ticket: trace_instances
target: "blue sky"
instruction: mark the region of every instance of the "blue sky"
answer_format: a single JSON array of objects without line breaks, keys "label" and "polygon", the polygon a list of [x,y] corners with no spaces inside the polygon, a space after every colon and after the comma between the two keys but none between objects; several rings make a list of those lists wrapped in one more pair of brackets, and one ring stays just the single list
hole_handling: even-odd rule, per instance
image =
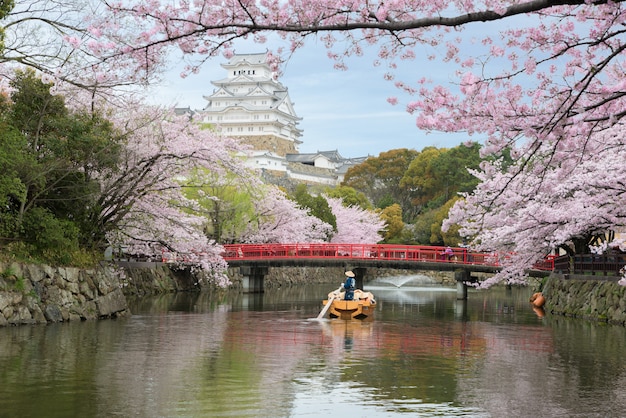
[{"label": "blue sky", "polygon": [[[466,140],[468,136],[442,133],[427,133],[419,130],[415,125],[415,118],[404,110],[404,106],[411,97],[399,97],[402,104],[393,106],[386,101],[389,96],[401,96],[391,81],[384,80],[385,69],[373,66],[371,56],[349,59],[347,71],[335,70],[323,47],[313,44],[308,44],[292,56],[279,80],[288,90],[298,116],[303,118],[298,127],[304,131],[299,151],[303,153],[332,150],[337,150],[344,157],[376,156],[382,152],[398,148],[410,148],[421,151],[425,146],[454,147]],[[174,69],[168,74],[164,82],[153,93],[152,101],[164,105],[202,109],[206,103],[202,95],[209,95],[214,88],[210,81],[223,78],[226,72],[220,65],[225,59],[218,57],[207,61],[198,73],[183,79],[179,77],[180,70]],[[410,83],[424,76],[438,78],[444,82],[450,76],[434,67],[432,62],[414,61],[399,70],[399,78]],[[241,53],[256,53],[265,51],[264,45],[251,44],[235,51]]]}]

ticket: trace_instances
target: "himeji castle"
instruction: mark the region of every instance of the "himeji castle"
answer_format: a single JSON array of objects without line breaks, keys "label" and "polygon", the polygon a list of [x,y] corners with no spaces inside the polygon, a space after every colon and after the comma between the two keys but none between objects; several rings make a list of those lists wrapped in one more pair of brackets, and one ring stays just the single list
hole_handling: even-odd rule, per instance
[{"label": "himeji castle", "polygon": [[226,76],[219,80],[211,81],[215,88],[212,94],[203,96],[207,103],[204,109],[198,112],[202,122],[213,125],[217,131],[227,136],[240,138],[253,148],[247,155],[248,165],[254,168],[276,172],[297,181],[319,184],[338,185],[349,167],[363,162],[366,157],[347,159],[340,156],[337,150],[305,154],[299,154],[298,147],[301,142],[302,131],[297,127],[301,118],[296,113],[287,88],[281,84],[267,62],[267,53],[254,53],[252,54],[236,54],[226,63],[222,65],[226,72]]},{"label": "himeji castle", "polygon": [[214,125],[225,135],[246,138],[247,142],[258,150],[268,150],[283,156],[289,153],[296,153],[302,131],[296,127],[301,119],[297,116],[287,90],[276,78],[266,61],[266,53],[250,54],[234,55],[228,63],[221,65],[226,71],[226,77],[211,83],[216,87],[211,95],[204,97],[208,102],[202,113],[202,121]]}]

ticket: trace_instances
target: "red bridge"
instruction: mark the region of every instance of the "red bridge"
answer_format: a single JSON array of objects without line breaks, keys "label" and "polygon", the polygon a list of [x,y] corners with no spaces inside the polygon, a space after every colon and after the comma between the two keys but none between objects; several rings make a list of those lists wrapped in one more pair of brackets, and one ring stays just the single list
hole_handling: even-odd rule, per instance
[{"label": "red bridge", "polygon": [[[263,278],[267,273],[268,267],[299,266],[341,267],[355,271],[357,287],[362,287],[367,268],[378,267],[413,270],[425,270],[454,271],[459,298],[466,298],[467,294],[466,282],[474,280],[471,276],[471,272],[482,272],[495,273],[501,268],[497,255],[493,253],[473,252],[460,247],[378,244],[239,244],[225,245],[222,256],[231,267],[240,267],[244,280],[243,284],[244,292],[263,292]],[[552,271],[554,266],[552,258],[547,258],[544,262],[537,264],[529,274],[534,275],[544,275],[546,271]]]},{"label": "red bridge", "polygon": [[[224,245],[223,258],[232,266],[237,266],[255,264],[268,266],[303,265],[342,265],[348,263],[362,267],[388,267],[393,268],[451,270],[464,266],[473,271],[481,271],[492,272],[499,270],[500,264],[497,255],[493,253],[473,252],[461,247],[378,244],[325,244],[236,244]],[[538,270],[551,271],[554,267],[553,258],[548,258],[534,267]]]}]

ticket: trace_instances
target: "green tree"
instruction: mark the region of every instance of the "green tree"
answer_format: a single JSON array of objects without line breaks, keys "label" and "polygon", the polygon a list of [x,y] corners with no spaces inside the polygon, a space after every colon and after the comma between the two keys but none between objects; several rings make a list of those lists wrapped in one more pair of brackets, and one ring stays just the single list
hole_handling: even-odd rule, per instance
[{"label": "green tree", "polygon": [[462,145],[449,149],[440,149],[433,147],[426,147],[412,162],[401,181],[402,187],[411,190],[413,195],[412,203],[416,208],[418,213],[426,210],[439,208],[460,192],[470,192],[478,184],[478,180],[469,173],[468,169],[477,169],[481,160],[479,153],[481,147],[477,142],[470,146]]},{"label": "green tree", "polygon": [[[11,11],[14,7],[14,0],[0,0],[0,21],[7,17]],[[5,28],[0,26],[0,52],[3,52],[5,48],[4,42],[5,36]]]},{"label": "green tree", "polygon": [[65,118],[68,114],[63,97],[51,94],[50,90],[53,85],[52,83],[45,83],[38,77],[34,71],[29,69],[25,71],[16,71],[14,78],[10,81],[10,86],[14,89],[11,95],[12,105],[9,110],[11,123],[26,136],[30,146],[37,154],[38,158],[43,159],[50,155],[47,139],[61,135],[60,133],[54,133],[58,130],[59,120]]},{"label": "green tree", "polygon": [[412,225],[411,232],[411,238],[416,244],[423,245],[432,245],[431,239],[432,235],[432,228],[436,221],[436,210],[427,210],[422,213],[418,215]]},{"label": "green tree", "polygon": [[313,196],[309,193],[305,184],[299,184],[296,188],[292,197],[293,200],[303,209],[307,209],[310,215],[314,216],[332,226],[334,231],[337,229],[336,218],[326,200],[322,195]]},{"label": "green tree", "polygon": [[440,180],[437,176],[434,167],[434,161],[441,155],[442,150],[435,147],[426,147],[414,158],[400,180],[400,186],[407,190],[411,190],[412,199],[411,204],[417,208],[418,213],[421,212],[421,208],[436,195],[436,191],[441,188]]},{"label": "green tree", "polygon": [[381,153],[378,157],[370,157],[360,164],[349,169],[344,178],[342,185],[352,187],[358,191],[364,193],[373,203],[376,208],[383,208],[398,202],[402,209],[404,219],[411,219],[414,209],[411,203],[412,191],[401,186],[400,182],[413,159],[418,155],[418,151],[402,148]]},{"label": "green tree", "polygon": [[458,233],[459,229],[458,225],[453,225],[445,232],[442,231],[442,222],[448,217],[448,213],[450,209],[459,198],[458,196],[449,200],[439,208],[432,210],[433,218],[432,218],[430,242],[435,245],[458,246],[462,243],[462,239]]},{"label": "green tree", "polygon": [[0,246],[7,243],[11,242],[17,233],[19,228],[18,217],[19,209],[26,200],[27,188],[20,175],[20,168],[26,166],[32,166],[32,162],[27,161],[30,156],[27,152],[27,146],[25,138],[18,130],[2,121],[0,124],[0,167],[3,167],[0,171]]},{"label": "green tree", "polygon": [[59,137],[48,138],[49,146],[58,164],[49,174],[47,180],[48,186],[39,197],[40,205],[47,208],[58,217],[72,220],[80,228],[79,240],[83,247],[100,247],[105,241],[105,228],[98,220],[102,209],[98,202],[101,192],[96,173],[114,172],[119,162],[123,141],[110,122],[96,114],[74,113],[61,118],[57,122]]},{"label": "green tree", "polygon": [[64,252],[69,253],[81,247],[97,248],[104,240],[105,231],[102,224],[97,221],[100,210],[98,199],[100,195],[99,184],[94,173],[116,167],[121,152],[122,138],[116,135],[111,123],[95,114],[73,113],[68,110],[62,97],[50,94],[51,84],[42,82],[33,71],[18,71],[11,82],[12,89],[11,102],[3,101],[0,106],[0,128],[2,147],[0,158],[6,168],[0,177],[0,232],[3,242],[21,242],[26,252],[30,251],[61,263],[64,257],[56,257]]},{"label": "green tree", "polygon": [[478,183],[477,178],[470,174],[469,169],[478,169],[481,161],[480,152],[481,144],[474,142],[470,146],[461,145],[448,149],[440,154],[433,162],[433,169],[435,177],[440,179],[440,183],[443,188],[438,195],[441,205],[458,195],[459,192],[469,192],[473,190]]},{"label": "green tree", "polygon": [[380,210],[380,216],[385,222],[384,243],[398,243],[402,242],[402,233],[405,225],[402,219],[402,207],[397,203]]},{"label": "green tree", "polygon": [[206,171],[197,172],[185,182],[184,193],[186,197],[199,203],[200,208],[193,211],[207,218],[207,224],[205,228],[206,235],[217,242],[224,244],[237,242],[242,232],[246,230],[250,222],[254,222],[256,216],[253,200],[253,193],[247,189],[245,183],[238,177],[231,173],[219,174]]},{"label": "green tree", "polygon": [[340,186],[333,188],[329,187],[325,189],[324,194],[330,197],[334,198],[338,198],[342,199],[344,206],[357,206],[363,209],[372,209],[372,205],[365,194],[351,187],[345,186]]}]

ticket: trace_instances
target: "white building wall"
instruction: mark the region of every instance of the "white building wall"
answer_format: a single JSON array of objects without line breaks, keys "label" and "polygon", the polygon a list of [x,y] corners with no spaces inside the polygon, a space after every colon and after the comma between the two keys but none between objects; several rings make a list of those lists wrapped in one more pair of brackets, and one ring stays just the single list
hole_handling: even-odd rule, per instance
[{"label": "white building wall", "polygon": [[315,167],[325,168],[330,169],[334,169],[336,168],[334,164],[324,156],[318,156],[318,157],[314,159],[314,163]]},{"label": "white building wall", "polygon": [[336,185],[336,179],[328,177],[323,177],[302,173],[298,173],[291,171],[287,171],[289,177],[295,180],[302,181],[319,184],[330,185]]}]

